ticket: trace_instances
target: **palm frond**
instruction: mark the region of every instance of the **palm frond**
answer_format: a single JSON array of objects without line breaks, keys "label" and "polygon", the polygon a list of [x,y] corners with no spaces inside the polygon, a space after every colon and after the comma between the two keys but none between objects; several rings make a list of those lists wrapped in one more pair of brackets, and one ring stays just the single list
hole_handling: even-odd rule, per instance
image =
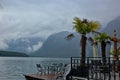
[{"label": "palm frond", "polygon": [[98,35],[101,35],[101,33],[94,30],[91,32],[94,33]]},{"label": "palm frond", "polygon": [[70,40],[75,37],[73,33],[70,34],[65,37],[66,40]]},{"label": "palm frond", "polygon": [[100,27],[100,26],[99,22],[95,21],[89,21],[86,19],[81,20],[80,18],[76,17],[74,19],[73,25],[74,23],[73,29],[75,29],[78,33],[82,34],[86,34],[89,33],[94,30],[98,30]]}]

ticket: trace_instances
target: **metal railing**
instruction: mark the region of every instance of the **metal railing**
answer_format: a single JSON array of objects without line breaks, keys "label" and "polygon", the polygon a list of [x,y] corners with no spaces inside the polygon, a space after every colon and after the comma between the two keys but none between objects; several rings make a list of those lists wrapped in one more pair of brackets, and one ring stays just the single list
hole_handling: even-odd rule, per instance
[{"label": "metal railing", "polygon": [[86,69],[79,67],[81,66],[80,62],[81,58],[79,57],[71,57],[71,67],[72,73],[71,77],[74,76],[81,77],[85,77],[89,80],[93,80],[91,79],[98,80],[120,80],[120,60],[114,60],[114,58],[110,57],[106,57],[105,63],[104,60],[103,61],[102,57],[94,58],[96,57],[86,57],[85,62],[85,66],[83,66],[87,68]]}]

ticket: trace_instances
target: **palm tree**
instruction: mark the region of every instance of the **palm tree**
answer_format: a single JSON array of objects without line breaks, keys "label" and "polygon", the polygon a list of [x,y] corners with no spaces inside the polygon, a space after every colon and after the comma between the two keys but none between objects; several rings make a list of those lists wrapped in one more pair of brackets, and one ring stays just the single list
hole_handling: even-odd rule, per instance
[{"label": "palm tree", "polygon": [[77,33],[78,32],[80,35],[81,33],[81,38],[80,42],[81,46],[81,60],[80,64],[83,65],[85,65],[86,49],[86,43],[87,39],[86,34],[90,33],[91,32],[99,29],[100,27],[100,23],[96,21],[89,21],[86,19],[81,20],[80,18],[76,17],[74,19],[73,25],[74,23],[73,29],[75,29]]},{"label": "palm tree", "polygon": [[95,36],[95,40],[101,44],[102,59],[103,63],[106,63],[106,46],[108,42],[110,44],[111,37],[107,35],[108,34],[104,32],[100,34]]}]

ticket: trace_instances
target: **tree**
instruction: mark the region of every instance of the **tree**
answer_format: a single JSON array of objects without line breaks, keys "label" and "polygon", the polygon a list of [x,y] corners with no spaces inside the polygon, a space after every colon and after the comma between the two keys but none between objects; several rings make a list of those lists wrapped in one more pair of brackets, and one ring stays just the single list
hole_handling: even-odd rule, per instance
[{"label": "tree", "polygon": [[101,52],[102,56],[102,59],[103,63],[106,63],[106,45],[109,43],[110,44],[111,37],[107,35],[108,34],[104,32],[100,34],[95,36],[95,40],[100,43],[101,47],[101,50],[102,54]]},{"label": "tree", "polygon": [[83,65],[85,65],[86,49],[86,43],[87,39],[86,34],[88,34],[93,31],[98,30],[100,27],[100,23],[96,21],[89,21],[86,19],[81,20],[80,18],[76,17],[74,19],[73,25],[74,23],[73,29],[75,29],[77,33],[78,32],[80,35],[81,33],[81,38],[80,42],[81,48],[81,60],[80,64]]},{"label": "tree", "polygon": [[120,39],[117,38],[116,30],[114,30],[114,35],[111,39],[112,42],[113,40],[114,44],[114,56],[117,61],[118,59],[118,55],[120,54],[118,54],[120,49],[118,48],[117,50],[117,43],[120,42]]}]

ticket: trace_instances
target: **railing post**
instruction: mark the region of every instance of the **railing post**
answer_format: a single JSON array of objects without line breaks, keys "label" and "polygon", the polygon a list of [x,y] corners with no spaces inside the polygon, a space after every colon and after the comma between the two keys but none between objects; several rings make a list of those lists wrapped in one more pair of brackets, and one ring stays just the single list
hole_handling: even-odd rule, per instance
[{"label": "railing post", "polygon": [[71,70],[72,68],[72,56],[71,58]]},{"label": "railing post", "polygon": [[89,66],[90,68],[89,63],[89,57],[87,57],[87,61],[88,71],[88,80],[89,80]]},{"label": "railing post", "polygon": [[109,80],[111,79],[111,74],[110,71],[111,73],[111,68],[110,57],[108,58],[109,70]]},{"label": "railing post", "polygon": [[113,70],[114,74],[113,72],[114,78],[114,80],[116,80],[115,69],[115,64],[116,66],[115,61],[114,59],[113,61]]},{"label": "railing post", "polygon": [[[72,69],[72,56],[71,58],[71,71]],[[70,79],[72,80],[72,75],[70,75]]]}]

